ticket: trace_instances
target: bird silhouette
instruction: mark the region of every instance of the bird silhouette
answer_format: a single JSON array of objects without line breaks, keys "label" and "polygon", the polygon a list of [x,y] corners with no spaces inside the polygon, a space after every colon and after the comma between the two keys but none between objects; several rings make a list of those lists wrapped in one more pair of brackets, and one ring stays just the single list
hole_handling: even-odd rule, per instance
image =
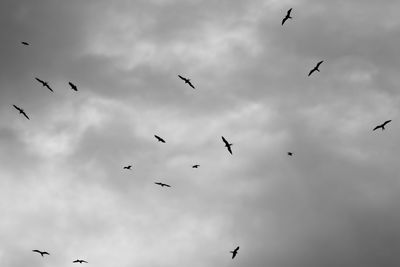
[{"label": "bird silhouette", "polygon": [[390,120],[385,121],[383,124],[382,124],[375,127],[373,130],[374,131],[380,128],[383,130],[381,131],[385,130],[385,125],[389,123],[390,122],[392,121]]},{"label": "bird silhouette", "polygon": [[234,144],[230,143],[222,136],[222,139],[225,144],[225,148],[226,146],[227,148],[231,155],[232,153],[231,146]]},{"label": "bird silhouette", "polygon": [[42,86],[47,87],[50,91],[54,92],[52,88],[49,86],[48,82],[46,82],[36,77],[35,78],[38,82],[42,84]]},{"label": "bird silhouette", "polygon": [[310,76],[313,72],[317,71],[320,72],[319,68],[318,70],[319,66],[325,61],[321,61],[319,62],[318,62],[316,66],[309,72],[308,76]]},{"label": "bird silhouette", "polygon": [[42,257],[44,257],[44,255],[50,255],[48,252],[44,251],[37,250],[33,250],[31,251],[36,252],[40,254],[41,254]]},{"label": "bird silhouette", "polygon": [[162,186],[160,187],[165,187],[163,186],[168,187],[172,187],[170,185],[163,183],[159,182],[155,182],[155,184]]},{"label": "bird silhouette", "polygon": [[23,114],[29,121],[30,119],[24,111],[24,110],[20,108],[15,105],[13,105],[15,109],[16,109],[21,113],[19,114]]},{"label": "bird silhouette", "polygon": [[77,86],[71,82],[69,82],[69,84],[72,90],[77,91],[78,91]]},{"label": "bird silhouette", "polygon": [[129,166],[124,166],[123,169],[131,170],[132,166],[133,165],[127,165]]},{"label": "bird silhouette", "polygon": [[292,10],[292,8],[290,8],[287,12],[286,16],[284,17],[282,21],[282,26],[286,21],[288,19],[292,19],[292,16],[291,18],[290,14]]},{"label": "bird silhouette", "polygon": [[193,165],[192,168],[197,168],[201,165],[195,164],[197,165]]},{"label": "bird silhouette", "polygon": [[88,262],[84,260],[80,260],[78,259],[72,262],[75,263],[80,263],[80,264],[84,263],[88,263]]},{"label": "bird silhouette", "polygon": [[160,142],[165,143],[166,143],[166,141],[160,137],[156,135],[153,136]]},{"label": "bird silhouette", "polygon": [[31,45],[27,42],[24,41],[20,43],[24,45],[26,46],[28,46]]},{"label": "bird silhouette", "polygon": [[295,154],[292,152],[288,152],[286,153],[290,156],[293,156]]},{"label": "bird silhouette", "polygon": [[239,248],[239,246],[234,250],[229,252],[232,253],[232,259],[234,259],[238,252]]},{"label": "bird silhouette", "polygon": [[184,81],[186,81],[184,82],[190,85],[188,86],[191,86],[194,90],[195,88],[190,81],[190,79],[185,78],[180,75],[177,76],[182,79]]}]

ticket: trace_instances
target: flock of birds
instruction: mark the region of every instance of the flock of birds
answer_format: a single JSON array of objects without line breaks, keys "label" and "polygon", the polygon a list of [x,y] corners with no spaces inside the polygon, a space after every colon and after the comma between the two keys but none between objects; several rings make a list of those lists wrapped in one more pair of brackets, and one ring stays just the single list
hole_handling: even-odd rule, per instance
[{"label": "flock of birds", "polygon": [[[226,148],[231,155],[233,154],[232,149],[233,144],[228,141],[223,135],[222,140]],[[49,82],[40,79],[36,77],[34,78],[44,87],[48,88],[51,92],[55,91],[50,87]],[[311,76],[315,71],[320,72],[319,67],[325,61],[321,60],[316,65],[316,66],[309,71],[308,76]],[[291,13],[293,8],[290,8],[287,12],[281,23],[282,27],[288,19],[292,19]],[[191,82],[191,80],[180,75],[177,76],[181,79],[192,88],[195,89],[194,85]],[[30,120],[29,116],[25,112],[23,109],[15,105],[13,105],[15,109],[17,109],[26,119]],[[383,123],[377,126],[372,130],[374,131],[378,129],[385,130],[385,126],[392,120],[388,120]],[[234,259],[238,253],[239,249],[239,245],[232,251],[229,252],[232,253],[232,259]],[[39,253],[43,258],[45,254],[46,255],[50,255],[50,253],[43,251],[37,250],[33,250],[33,252]],[[77,92],[78,90],[77,86],[71,82],[69,82],[70,89]],[[160,182],[153,182],[157,185],[164,187],[171,187],[171,185]],[[154,135],[158,142],[165,143],[167,142],[158,135]],[[75,263],[88,263],[87,261],[79,259],[72,262]],[[123,169],[132,170],[133,165],[123,166]],[[24,41],[25,42],[21,42],[23,45],[27,46],[31,45],[29,43]],[[292,152],[287,152],[287,156],[292,156],[295,154]],[[198,168],[201,166],[198,164],[196,164],[191,167],[194,168]]]}]

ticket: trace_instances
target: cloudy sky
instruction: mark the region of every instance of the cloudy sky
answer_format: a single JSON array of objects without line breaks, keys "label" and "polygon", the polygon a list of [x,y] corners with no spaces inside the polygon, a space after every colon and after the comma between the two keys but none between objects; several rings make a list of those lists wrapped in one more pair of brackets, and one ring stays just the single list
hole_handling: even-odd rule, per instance
[{"label": "cloudy sky", "polygon": [[[347,267],[398,266],[400,262],[400,184],[399,180],[400,88],[400,32],[400,1],[348,0],[344,1],[312,0],[181,0],[3,0],[0,4],[0,67],[0,265],[10,267],[70,267],[75,259],[88,260],[89,266],[104,267],[250,266],[257,267]],[[233,156],[227,152],[221,139],[222,134],[233,144]],[[393,120],[384,131],[372,131],[373,127],[389,119]],[[308,72],[319,60],[324,60],[319,72],[307,77]],[[55,91],[51,92],[36,81],[35,76],[48,81]],[[281,21],[290,7],[294,18],[281,27]],[[27,120],[13,108],[14,104],[24,109],[32,120]],[[191,78],[196,90],[187,86],[177,75]],[[229,251],[240,245],[239,255],[232,261]],[[42,258],[33,249],[46,250],[52,255]],[[154,184],[157,180],[169,184],[172,188],[162,188]],[[67,84],[71,81],[78,86],[78,92],[72,91]],[[154,133],[164,138],[165,144],[156,142]],[[133,171],[121,169],[132,163]],[[200,164],[200,169],[191,169],[192,164]],[[21,41],[28,41],[31,46],[22,46]],[[292,158],[287,155],[288,150],[296,153]]]}]

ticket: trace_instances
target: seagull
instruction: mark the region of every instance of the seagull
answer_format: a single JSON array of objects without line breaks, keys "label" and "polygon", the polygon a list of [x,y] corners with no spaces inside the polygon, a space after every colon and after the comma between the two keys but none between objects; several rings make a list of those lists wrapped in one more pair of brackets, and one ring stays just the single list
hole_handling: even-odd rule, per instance
[{"label": "seagull", "polygon": [[282,21],[282,26],[286,21],[288,19],[292,19],[292,16],[291,18],[290,14],[292,10],[292,8],[290,8],[287,12],[286,16],[284,17]]},{"label": "seagull", "polygon": [[27,42],[24,41],[20,43],[24,45],[26,46],[28,46],[31,45]]},{"label": "seagull", "polygon": [[234,144],[230,143],[222,136],[222,139],[225,144],[225,148],[226,146],[227,148],[231,155],[232,153],[231,146]]},{"label": "seagull", "polygon": [[48,82],[46,82],[36,77],[35,78],[36,80],[42,84],[42,86],[47,87],[50,91],[54,92],[50,86],[49,87]]},{"label": "seagull", "polygon": [[292,152],[288,152],[286,153],[290,156],[293,156],[295,154]]},{"label": "seagull", "polygon": [[178,75],[179,77],[180,78],[186,82],[184,83],[188,83],[190,87],[191,86],[194,90],[195,88],[190,81],[190,79],[185,78],[180,75]]},{"label": "seagull", "polygon": [[129,166],[124,166],[123,169],[131,170],[132,165],[127,165]]},{"label": "seagull", "polygon": [[234,250],[229,252],[232,253],[232,258],[233,260],[238,252],[239,248],[239,247],[239,246]]},{"label": "seagull", "polygon": [[373,130],[373,131],[378,130],[376,129],[381,128],[383,132],[384,129],[385,131],[385,125],[389,123],[390,122],[392,121],[390,120],[385,121],[383,124],[376,126]]},{"label": "seagull", "polygon": [[160,137],[156,135],[153,136],[160,142],[165,143],[166,143],[166,141]]},{"label": "seagull", "polygon": [[160,187],[165,187],[163,186],[168,187],[172,187],[170,185],[159,182],[155,182],[155,184],[162,186]]},{"label": "seagull", "polygon": [[321,70],[318,69],[320,65],[321,64],[325,61],[321,61],[319,62],[318,62],[316,66],[309,72],[308,76],[310,76],[313,72],[318,71],[318,72]]},{"label": "seagull", "polygon": [[84,260],[80,260],[78,259],[72,262],[75,263],[80,263],[80,264],[84,263],[88,263],[88,262]]},{"label": "seagull", "polygon": [[43,252],[38,250],[31,250],[34,252],[40,253],[43,258],[44,256],[45,255],[50,255],[48,252],[44,251]]},{"label": "seagull", "polygon": [[14,107],[15,108],[29,120],[30,120],[30,119],[24,111],[24,110],[20,108],[15,105],[13,105]]},{"label": "seagull", "polygon": [[69,81],[69,85],[70,85],[72,90],[77,91],[78,91],[77,86],[74,84],[70,82]]},{"label": "seagull", "polygon": [[192,168],[197,168],[201,165],[195,164],[197,165],[193,165]]}]

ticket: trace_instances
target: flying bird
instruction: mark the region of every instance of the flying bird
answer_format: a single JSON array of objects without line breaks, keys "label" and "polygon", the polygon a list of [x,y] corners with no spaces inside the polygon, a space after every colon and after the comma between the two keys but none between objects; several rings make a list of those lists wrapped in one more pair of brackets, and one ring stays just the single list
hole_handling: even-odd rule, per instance
[{"label": "flying bird", "polygon": [[50,91],[54,92],[52,88],[49,86],[48,82],[46,82],[36,77],[35,78],[38,82],[42,84],[42,86],[47,87]]},{"label": "flying bird", "polygon": [[190,79],[185,78],[180,75],[178,75],[180,79],[181,78],[184,82],[185,80],[185,83],[189,84],[189,86],[191,86],[194,90],[195,88],[190,81]]},{"label": "flying bird", "polygon": [[310,76],[313,72],[317,71],[320,72],[319,68],[318,70],[319,66],[325,61],[321,61],[319,62],[318,62],[316,66],[309,72],[308,76]]},{"label": "flying bird", "polygon": [[72,262],[75,263],[80,263],[80,264],[84,263],[88,263],[88,262],[84,260],[80,260],[78,259]]},{"label": "flying bird", "polygon": [[23,114],[29,121],[30,119],[24,111],[24,110],[20,108],[15,105],[13,105],[15,109],[16,109],[21,113],[19,114]]},{"label": "flying bird", "polygon": [[292,152],[288,152],[286,153],[290,156],[293,156],[295,154]]},{"label": "flying bird", "polygon": [[290,14],[292,10],[292,8],[290,8],[287,12],[286,16],[284,17],[282,21],[282,26],[286,21],[288,19],[292,19],[292,16],[291,18]]},{"label": "flying bird", "polygon": [[195,164],[197,165],[193,165],[192,168],[197,168],[201,165]]},{"label": "flying bird", "polygon": [[160,137],[156,135],[153,136],[160,142],[165,143],[166,143],[166,141]]},{"label": "flying bird", "polygon": [[239,246],[234,250],[229,252],[232,253],[232,259],[234,259],[238,252],[239,248]]},{"label": "flying bird", "polygon": [[77,91],[78,91],[77,86],[74,84],[70,82],[69,83],[69,84],[72,90]]},{"label": "flying bird", "polygon": [[43,252],[38,250],[33,250],[31,251],[36,252],[40,254],[41,254],[42,257],[44,257],[44,255],[50,255],[48,252],[44,251]]},{"label": "flying bird", "polygon": [[26,46],[28,46],[31,45],[27,42],[24,41],[20,43],[24,45]]},{"label": "flying bird", "polygon": [[155,182],[155,184],[162,186],[160,187],[165,187],[163,186],[168,187],[172,187],[170,185],[163,183],[159,182]]},{"label": "flying bird", "polygon": [[225,144],[225,148],[226,146],[227,148],[231,155],[232,153],[231,146],[234,144],[230,143],[222,136],[222,139]]},{"label": "flying bird", "polygon": [[390,122],[392,121],[390,120],[385,121],[383,124],[382,124],[375,127],[373,130],[374,131],[380,128],[383,130],[381,131],[385,130],[385,125],[389,123]]},{"label": "flying bird", "polygon": [[123,169],[131,170],[132,166],[133,165],[127,165],[129,166],[124,166]]}]

